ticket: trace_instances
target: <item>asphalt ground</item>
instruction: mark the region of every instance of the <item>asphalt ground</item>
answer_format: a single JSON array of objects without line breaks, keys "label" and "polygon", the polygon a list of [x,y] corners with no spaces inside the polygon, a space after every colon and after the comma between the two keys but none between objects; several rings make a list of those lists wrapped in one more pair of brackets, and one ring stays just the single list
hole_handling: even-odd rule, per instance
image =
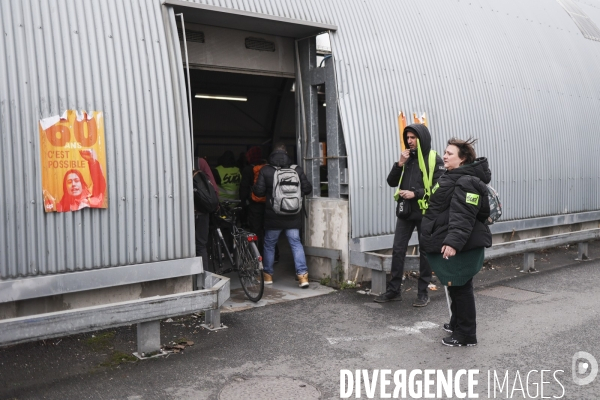
[{"label": "asphalt ground", "polygon": [[[573,365],[577,371],[576,378],[584,378],[594,366],[590,360],[579,359],[573,364],[575,353],[585,351],[600,360],[599,302],[600,294],[596,287],[600,277],[600,242],[589,243],[590,261],[575,261],[577,246],[563,247],[536,253],[537,274],[519,273],[522,256],[506,257],[487,264],[475,280],[479,344],[475,347],[452,348],[441,345],[441,339],[448,335],[440,328],[449,318],[443,287],[431,292],[431,303],[425,308],[411,307],[417,280],[409,275],[404,286],[404,301],[378,304],[365,291],[366,287],[333,292],[326,295],[222,314],[222,322],[229,328],[214,332],[200,328],[200,316],[190,315],[160,324],[163,343],[175,341],[186,347],[179,353],[146,361],[128,361],[129,356],[135,349],[135,326],[0,348],[0,399],[142,399],[311,398],[340,399],[341,370],[350,370],[354,378],[357,370],[366,370],[367,377],[384,370],[415,375],[419,381],[418,370],[452,371],[471,370],[477,382],[471,390],[481,398],[541,398],[600,399],[600,376],[585,386],[574,384]],[[435,398],[455,398],[468,388],[464,377],[450,395],[444,392]],[[378,381],[372,398],[383,398],[395,388],[394,383],[381,393]],[[369,398],[364,384],[358,397],[355,384],[350,398]],[[439,377],[431,388],[434,393]]]}]

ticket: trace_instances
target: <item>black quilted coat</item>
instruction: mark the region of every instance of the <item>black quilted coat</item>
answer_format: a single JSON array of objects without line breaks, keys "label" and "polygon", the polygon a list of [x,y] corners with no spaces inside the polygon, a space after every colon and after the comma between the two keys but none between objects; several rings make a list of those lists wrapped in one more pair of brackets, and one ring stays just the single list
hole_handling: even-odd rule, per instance
[{"label": "black quilted coat", "polygon": [[[404,165],[403,167],[399,167],[397,161],[393,166],[387,178],[388,185],[392,187],[398,187],[404,169],[404,173],[400,187],[403,190],[411,190],[415,193],[415,197],[410,200],[411,208],[411,213],[407,219],[412,220],[420,220],[422,217],[422,212],[419,207],[417,201],[423,198],[425,193],[422,173],[419,167],[417,155],[412,153],[411,156]],[[429,153],[431,149],[431,136],[427,126],[420,124],[413,124],[408,126],[404,129],[403,136],[406,148],[408,148],[407,136],[407,132],[412,132],[419,138],[422,154],[425,161],[426,169],[429,169],[428,161]],[[443,166],[443,162],[439,155],[437,155],[433,179],[433,186],[445,170]]]},{"label": "black quilted coat", "polygon": [[420,245],[422,250],[428,253],[440,253],[443,245],[449,245],[458,252],[465,251],[480,247],[489,247],[493,244],[489,227],[482,222],[489,216],[490,211],[486,185],[491,179],[491,172],[486,158],[478,158],[475,162],[449,171],[442,175],[432,190],[433,194],[430,199],[429,208],[423,217],[421,227]]}]

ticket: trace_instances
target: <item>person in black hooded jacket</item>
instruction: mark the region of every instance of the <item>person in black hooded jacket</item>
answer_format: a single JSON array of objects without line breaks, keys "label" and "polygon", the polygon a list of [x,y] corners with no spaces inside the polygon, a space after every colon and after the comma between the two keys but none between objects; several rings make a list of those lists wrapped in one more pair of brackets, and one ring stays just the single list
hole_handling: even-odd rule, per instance
[{"label": "person in black hooded jacket", "polygon": [[420,244],[441,283],[447,286],[451,301],[451,318],[449,324],[444,324],[443,329],[453,334],[441,341],[448,346],[473,346],[477,344],[476,331],[476,314],[472,278],[482,268],[484,257],[484,247],[490,247],[492,243],[491,232],[484,222],[490,213],[487,185],[491,179],[491,172],[486,158],[477,158],[473,146],[475,139],[465,140],[449,139],[444,156],[444,164],[447,171],[438,181],[432,190],[429,206],[422,221],[421,227]]},{"label": "person in black hooded jacket", "polygon": [[[287,215],[276,214],[273,208],[273,185],[276,167],[289,168],[293,163],[287,153],[285,143],[276,143],[274,149],[269,158],[269,163],[260,170],[257,180],[252,189],[253,193],[258,197],[266,196],[266,201],[264,225],[265,233],[264,240],[263,273],[265,284],[273,284],[273,270],[275,247],[281,232],[285,230],[293,255],[300,288],[305,288],[309,287],[308,276],[308,270],[302,244],[300,240],[300,230],[302,226],[302,213]],[[300,179],[300,187],[302,195],[307,195],[311,193],[313,188],[300,166],[294,167]]]},{"label": "person in black hooded jacket", "polygon": [[[375,298],[375,302],[381,303],[396,300],[401,300],[401,287],[404,270],[404,262],[409,241],[415,228],[420,232],[423,212],[419,204],[425,197],[424,173],[421,169],[419,159],[425,167],[426,176],[431,176],[429,163],[431,148],[431,136],[427,127],[422,124],[413,124],[406,127],[403,132],[403,138],[406,150],[402,152],[399,161],[394,164],[387,178],[388,185],[392,187],[398,187],[395,197],[398,203],[396,208],[397,220],[393,245],[391,273],[391,279],[387,285],[386,292]],[[429,303],[428,286],[431,280],[432,273],[427,259],[423,255],[420,259],[420,272],[417,297],[412,306],[423,307]],[[431,186],[432,188],[444,171],[442,159],[436,154]],[[400,202],[404,202],[404,214],[399,212]]]}]

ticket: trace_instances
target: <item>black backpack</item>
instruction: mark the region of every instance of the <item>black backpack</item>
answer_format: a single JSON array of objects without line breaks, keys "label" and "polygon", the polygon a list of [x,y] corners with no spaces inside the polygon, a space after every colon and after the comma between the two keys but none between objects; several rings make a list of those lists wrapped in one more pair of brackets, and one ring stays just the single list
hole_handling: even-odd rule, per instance
[{"label": "black backpack", "polygon": [[199,170],[193,171],[194,210],[198,213],[211,213],[216,211],[219,203],[217,194],[205,173]]}]

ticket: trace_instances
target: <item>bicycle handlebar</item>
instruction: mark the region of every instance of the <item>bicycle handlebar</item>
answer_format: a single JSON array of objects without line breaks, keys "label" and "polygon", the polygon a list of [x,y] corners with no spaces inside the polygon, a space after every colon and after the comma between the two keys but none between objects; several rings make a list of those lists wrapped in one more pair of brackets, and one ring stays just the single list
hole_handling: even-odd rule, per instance
[{"label": "bicycle handlebar", "polygon": [[220,203],[226,205],[233,204],[237,204],[241,203],[241,200],[238,200],[233,199],[229,200],[226,200],[220,201]]},{"label": "bicycle handlebar", "polygon": [[224,200],[219,202],[219,209],[214,213],[216,216],[223,215],[227,216],[229,218],[234,218],[236,213],[244,209],[240,206],[234,207],[231,206],[240,204],[242,200]]}]

